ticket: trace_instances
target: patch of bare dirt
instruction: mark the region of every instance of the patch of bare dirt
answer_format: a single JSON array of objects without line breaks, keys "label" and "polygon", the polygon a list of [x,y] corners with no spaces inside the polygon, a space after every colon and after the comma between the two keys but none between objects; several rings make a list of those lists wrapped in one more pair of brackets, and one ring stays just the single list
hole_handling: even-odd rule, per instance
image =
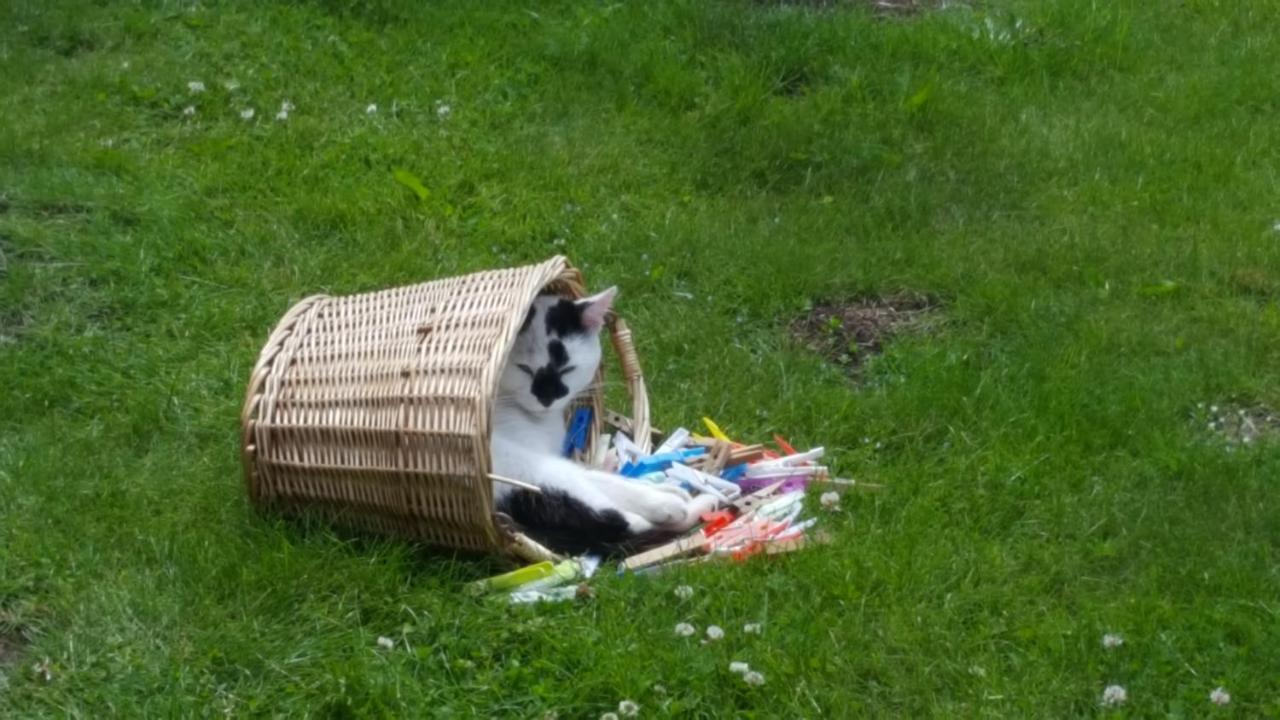
[{"label": "patch of bare dirt", "polygon": [[0,628],[0,668],[7,666],[15,665],[19,660],[27,644],[26,640],[20,632],[16,630]]},{"label": "patch of bare dirt", "polygon": [[1263,442],[1280,440],[1280,413],[1265,405],[1254,403],[1225,402],[1218,404],[1199,403],[1192,415],[1192,420],[1208,431],[1229,450],[1252,446]]},{"label": "patch of bare dirt", "polygon": [[916,293],[899,293],[893,295],[863,297],[846,301],[834,301],[815,304],[810,311],[790,325],[792,336],[828,360],[845,368],[851,375],[855,375],[868,358],[882,352],[891,338],[906,333],[928,332],[939,323],[939,302],[934,298]]}]

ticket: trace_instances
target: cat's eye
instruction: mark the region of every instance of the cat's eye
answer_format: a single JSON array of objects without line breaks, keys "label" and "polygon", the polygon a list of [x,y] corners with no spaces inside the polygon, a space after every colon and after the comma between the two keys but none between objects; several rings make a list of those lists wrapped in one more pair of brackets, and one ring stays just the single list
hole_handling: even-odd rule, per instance
[{"label": "cat's eye", "polygon": [[534,374],[533,370],[528,366],[524,364],[517,364],[516,367],[523,372],[532,377]]}]

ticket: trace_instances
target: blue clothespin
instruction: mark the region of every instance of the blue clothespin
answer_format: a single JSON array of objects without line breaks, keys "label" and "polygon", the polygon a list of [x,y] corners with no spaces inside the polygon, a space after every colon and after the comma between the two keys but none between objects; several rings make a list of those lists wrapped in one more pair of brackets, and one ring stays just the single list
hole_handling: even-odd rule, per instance
[{"label": "blue clothespin", "polygon": [[562,446],[562,456],[571,458],[575,451],[582,451],[586,449],[587,435],[592,417],[592,410],[588,408],[579,408],[575,412]]},{"label": "blue clothespin", "polygon": [[747,468],[747,464],[745,463],[740,464],[728,467],[723,470],[720,475],[723,480],[735,481],[745,475]]},{"label": "blue clothespin", "polygon": [[689,459],[703,455],[708,451],[706,447],[694,447],[650,456],[625,464],[618,473],[626,477],[639,477],[652,472],[662,472],[676,462],[684,462]]}]

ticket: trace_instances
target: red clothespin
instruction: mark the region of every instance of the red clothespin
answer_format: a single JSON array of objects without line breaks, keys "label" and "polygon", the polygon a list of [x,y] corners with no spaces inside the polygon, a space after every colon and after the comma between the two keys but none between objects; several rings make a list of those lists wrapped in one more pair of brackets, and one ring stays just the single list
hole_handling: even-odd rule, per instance
[{"label": "red clothespin", "polygon": [[700,519],[705,523],[702,529],[704,536],[711,537],[735,520],[733,514],[727,510],[720,510],[714,512],[703,514]]}]

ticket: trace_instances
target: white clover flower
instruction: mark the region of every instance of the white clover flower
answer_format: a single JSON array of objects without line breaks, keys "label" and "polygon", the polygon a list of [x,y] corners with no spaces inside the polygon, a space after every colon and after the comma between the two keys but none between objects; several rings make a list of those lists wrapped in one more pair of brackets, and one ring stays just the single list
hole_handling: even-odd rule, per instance
[{"label": "white clover flower", "polygon": [[692,587],[688,585],[680,585],[674,589],[674,593],[679,599],[686,600],[690,599],[693,595],[694,591]]},{"label": "white clover flower", "polygon": [[275,116],[276,121],[283,121],[287,120],[289,116],[289,111],[282,109]]},{"label": "white clover flower", "polygon": [[378,108],[377,104],[372,104],[372,103],[367,106],[365,110],[366,114],[370,115],[374,115],[378,112]]},{"label": "white clover flower", "polygon": [[691,624],[682,622],[677,624],[674,629],[675,634],[682,637],[691,637],[696,631],[695,627]]},{"label": "white clover flower", "polygon": [[1101,700],[1101,704],[1106,707],[1112,707],[1124,704],[1127,700],[1127,692],[1124,687],[1117,685],[1111,685],[1105,688]]},{"label": "white clover flower", "polygon": [[748,663],[740,661],[734,661],[730,663],[729,668],[731,672],[739,674],[744,674],[750,671],[750,668]]},{"label": "white clover flower", "polygon": [[715,625],[707,626],[706,633],[708,640],[715,641],[722,639],[724,637],[724,633],[723,629]]},{"label": "white clover flower", "polygon": [[229,92],[233,92],[239,89],[240,85],[238,81],[234,79],[229,79],[223,83],[224,88]]},{"label": "white clover flower", "polygon": [[246,121],[254,119],[255,114],[254,108],[246,108],[240,112],[240,117]]},{"label": "white clover flower", "polygon": [[618,720],[618,715],[613,712],[607,712],[600,715],[600,720]]},{"label": "white clover flower", "polygon": [[196,108],[192,105],[188,105],[183,109],[182,114],[189,117],[196,115]]},{"label": "white clover flower", "polygon": [[1223,687],[1218,687],[1211,692],[1209,698],[1214,705],[1225,706],[1231,702],[1231,696]]},{"label": "white clover flower", "polygon": [[383,649],[390,650],[394,648],[395,642],[391,638],[383,636],[378,637],[376,642],[377,646]]},{"label": "white clover flower", "polygon": [[746,634],[761,634],[762,628],[760,623],[748,623],[743,625],[743,632]]},{"label": "white clover flower", "polygon": [[748,685],[759,686],[764,684],[765,680],[764,676],[760,673],[756,671],[749,671],[743,674],[743,679]]},{"label": "white clover flower", "polygon": [[1124,640],[1122,636],[1118,634],[1106,633],[1102,639],[1102,644],[1105,649],[1112,649],[1118,647],[1124,644]]},{"label": "white clover flower", "polygon": [[640,709],[638,704],[630,700],[623,700],[619,703],[618,710],[618,714],[623,717],[634,717],[638,715]]},{"label": "white clover flower", "polygon": [[834,491],[830,491],[823,493],[820,497],[820,504],[827,509],[838,509],[839,507],[840,495]]},{"label": "white clover flower", "polygon": [[187,82],[187,86],[189,91],[196,94],[205,92],[206,88],[205,84],[202,81],[195,80]]},{"label": "white clover flower", "polygon": [[295,107],[293,103],[288,100],[284,100],[281,104],[281,110],[285,112],[291,112]]},{"label": "white clover flower", "polygon": [[437,102],[436,109],[437,114],[440,119],[446,119],[451,113],[451,106],[441,102]]}]

